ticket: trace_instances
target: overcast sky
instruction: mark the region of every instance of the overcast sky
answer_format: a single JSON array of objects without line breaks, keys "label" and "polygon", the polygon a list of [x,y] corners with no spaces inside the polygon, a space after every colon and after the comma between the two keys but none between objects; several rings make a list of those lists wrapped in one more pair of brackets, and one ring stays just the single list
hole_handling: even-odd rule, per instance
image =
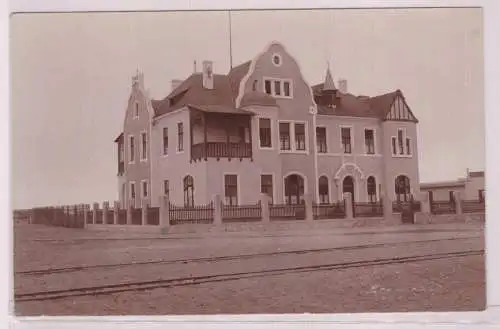
[{"label": "overcast sky", "polygon": [[[138,67],[144,72],[146,86],[153,98],[164,98],[169,91],[171,79],[184,78],[193,72],[193,61],[213,60],[216,73],[227,73],[229,66],[228,18],[225,12],[203,12],[157,13],[120,13],[18,14],[11,17],[11,120],[13,207],[20,208],[42,205],[84,203],[117,199],[116,158],[114,139],[122,130],[125,109],[131,88],[131,78]],[[485,160],[483,85],[482,13],[480,9],[382,9],[366,10],[341,10],[232,12],[233,65],[254,58],[270,41],[279,40],[298,61],[307,80],[311,85],[323,81],[328,60],[335,79],[346,77],[350,93],[374,95],[398,89],[402,90],[412,110],[419,120],[420,175],[423,182],[451,180],[465,175],[466,169],[484,170]]]}]

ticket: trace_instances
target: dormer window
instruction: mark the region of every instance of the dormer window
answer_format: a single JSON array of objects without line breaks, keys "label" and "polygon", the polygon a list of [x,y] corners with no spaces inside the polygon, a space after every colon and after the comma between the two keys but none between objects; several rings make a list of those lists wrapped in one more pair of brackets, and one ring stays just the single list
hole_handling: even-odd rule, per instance
[{"label": "dormer window", "polygon": [[269,95],[273,96],[277,98],[293,98],[292,87],[292,81],[288,79],[264,78],[264,92]]}]

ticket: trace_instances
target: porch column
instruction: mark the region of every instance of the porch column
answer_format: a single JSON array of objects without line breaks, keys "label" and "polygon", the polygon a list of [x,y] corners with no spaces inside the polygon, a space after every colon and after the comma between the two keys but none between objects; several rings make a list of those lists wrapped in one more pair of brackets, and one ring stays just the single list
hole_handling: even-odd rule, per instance
[{"label": "porch column", "polygon": [[207,129],[207,117],[206,113],[203,113],[204,134],[204,160],[207,161],[208,146]]},{"label": "porch column", "polygon": [[142,199],[141,218],[141,225],[146,225],[147,223],[147,218],[148,206],[148,202],[146,199]]},{"label": "porch column", "polygon": [[133,201],[129,202],[126,212],[126,223],[127,225],[131,225],[132,223],[132,212],[133,206],[132,202]]},{"label": "porch column", "polygon": [[462,195],[461,191],[457,191],[454,195],[455,207],[455,211],[457,216],[461,216],[463,215],[462,202]]},{"label": "porch column", "polygon": [[313,221],[314,217],[313,216],[313,207],[312,203],[313,199],[311,194],[310,193],[306,193],[305,195],[304,193],[305,212],[305,220],[308,221]]},{"label": "porch column", "polygon": [[248,120],[248,124],[249,138],[250,149],[249,150],[250,154],[249,155],[252,162],[253,160],[253,150],[252,133],[252,124],[251,126],[252,120],[252,116],[250,116]]},{"label": "porch column", "polygon": [[170,226],[170,204],[168,196],[164,195],[160,197],[159,219],[159,224],[161,232],[162,234],[168,233]]},{"label": "porch column", "polygon": [[93,205],[93,213],[92,217],[93,219],[92,224],[97,224],[97,212],[99,208],[99,203],[95,202]]}]

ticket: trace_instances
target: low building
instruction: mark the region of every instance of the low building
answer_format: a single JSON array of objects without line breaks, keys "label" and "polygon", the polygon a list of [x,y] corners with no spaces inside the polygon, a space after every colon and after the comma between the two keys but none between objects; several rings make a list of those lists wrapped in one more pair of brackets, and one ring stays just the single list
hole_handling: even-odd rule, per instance
[{"label": "low building", "polygon": [[470,171],[468,170],[465,178],[460,178],[453,181],[448,181],[428,183],[424,183],[420,184],[420,190],[429,194],[430,200],[439,201],[444,201],[453,200],[456,193],[460,192],[464,200],[478,200],[483,202],[485,197],[485,186],[484,171]]}]

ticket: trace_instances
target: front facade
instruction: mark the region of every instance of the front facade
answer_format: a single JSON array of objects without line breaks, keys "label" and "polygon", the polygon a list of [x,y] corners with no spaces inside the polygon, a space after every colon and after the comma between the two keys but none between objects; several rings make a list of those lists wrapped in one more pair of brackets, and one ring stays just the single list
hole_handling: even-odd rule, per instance
[{"label": "front facade", "polygon": [[273,42],[254,59],[231,69],[227,75],[214,74],[212,62],[203,62],[202,72],[193,74],[186,79],[172,81],[172,91],[162,100],[151,100],[144,90],[144,78],[139,72],[134,79],[122,132],[116,140],[118,155],[118,188],[121,205],[140,205],[143,200],[153,205],[158,205],[160,196],[167,195],[173,204],[190,206],[209,203],[218,194],[226,204],[247,204],[259,202],[260,193],[267,193],[274,203],[299,203],[308,192],[316,203],[341,201],[344,192],[350,192],[356,202],[378,201],[384,192],[392,200],[406,200],[419,191],[416,120],[400,90],[376,97],[355,96],[347,92],[346,80],[335,84],[328,68],[324,83],[312,86],[306,82],[296,61],[280,43]]}]

